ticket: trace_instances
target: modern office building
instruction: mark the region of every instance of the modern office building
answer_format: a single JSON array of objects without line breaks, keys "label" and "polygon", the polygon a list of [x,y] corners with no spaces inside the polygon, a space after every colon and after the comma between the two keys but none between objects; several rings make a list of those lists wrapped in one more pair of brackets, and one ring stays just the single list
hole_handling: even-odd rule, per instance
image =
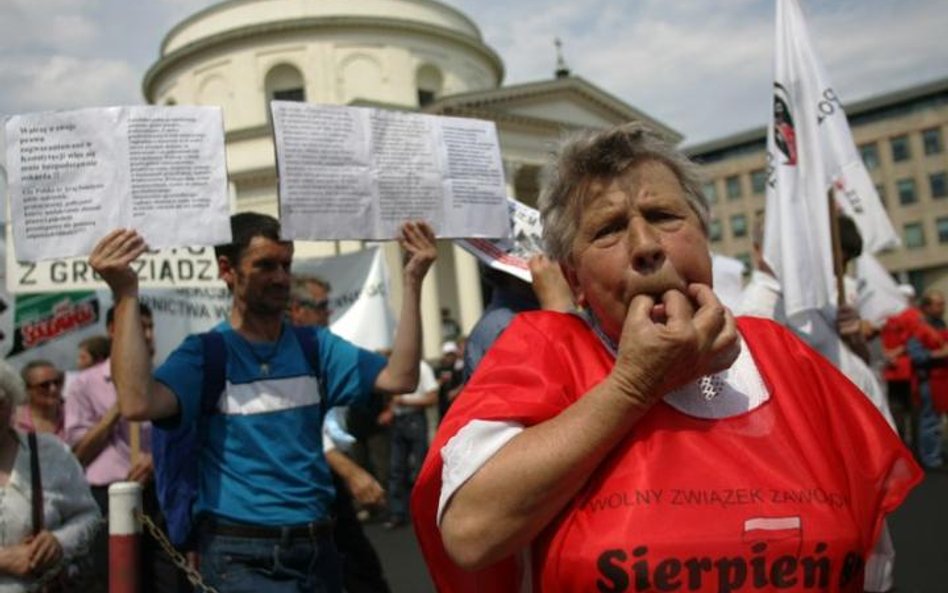
[{"label": "modern office building", "polygon": [[[948,151],[944,142],[948,131],[948,78],[845,105],[855,141],[894,226],[901,236],[903,246],[880,255],[880,261],[903,282],[910,282],[918,289],[937,287],[948,292]],[[764,210],[766,145],[766,128],[762,127],[687,148],[687,152],[702,165],[707,178],[706,193],[713,202],[712,245],[716,251],[750,262],[752,226],[756,215]]]}]

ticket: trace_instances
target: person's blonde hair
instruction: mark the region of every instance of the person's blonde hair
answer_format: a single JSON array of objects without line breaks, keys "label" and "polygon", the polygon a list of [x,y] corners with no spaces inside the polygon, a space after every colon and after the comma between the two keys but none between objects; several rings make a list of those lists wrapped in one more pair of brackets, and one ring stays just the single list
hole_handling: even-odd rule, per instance
[{"label": "person's blonde hair", "polygon": [[543,225],[544,247],[548,254],[557,261],[568,262],[578,227],[581,209],[587,198],[590,186],[597,181],[607,183],[622,176],[632,167],[645,162],[656,161],[666,165],[675,174],[683,188],[686,200],[699,219],[703,230],[707,235],[710,216],[708,203],[703,193],[697,167],[665,138],[643,124],[635,122],[600,131],[591,130],[583,131],[565,139],[543,172],[539,208]]}]

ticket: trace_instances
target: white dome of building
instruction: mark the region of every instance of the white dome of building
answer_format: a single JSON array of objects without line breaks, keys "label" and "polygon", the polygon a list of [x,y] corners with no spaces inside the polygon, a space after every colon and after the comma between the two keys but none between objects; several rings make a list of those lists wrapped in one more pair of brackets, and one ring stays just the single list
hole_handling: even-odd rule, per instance
[{"label": "white dome of building", "polygon": [[162,45],[161,57],[146,74],[143,87],[146,98],[154,104],[218,104],[224,108],[226,129],[230,132],[267,124],[266,104],[275,94],[313,102],[346,104],[363,101],[414,109],[441,96],[497,88],[504,74],[500,58],[484,44],[475,24],[454,8],[429,0],[231,0],[210,7],[186,19],[169,32]]}]

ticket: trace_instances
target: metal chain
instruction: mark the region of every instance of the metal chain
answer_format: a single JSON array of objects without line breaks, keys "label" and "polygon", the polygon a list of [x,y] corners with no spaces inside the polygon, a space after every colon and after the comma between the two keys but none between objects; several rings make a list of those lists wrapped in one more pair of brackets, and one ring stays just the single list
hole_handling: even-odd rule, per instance
[{"label": "metal chain", "polygon": [[201,591],[204,593],[218,593],[217,590],[203,582],[202,578],[198,571],[193,568],[188,561],[187,557],[174,547],[160,528],[147,516],[139,510],[135,510],[135,515],[148,532],[159,544],[174,564],[176,566],[185,573],[186,577],[196,591]]}]

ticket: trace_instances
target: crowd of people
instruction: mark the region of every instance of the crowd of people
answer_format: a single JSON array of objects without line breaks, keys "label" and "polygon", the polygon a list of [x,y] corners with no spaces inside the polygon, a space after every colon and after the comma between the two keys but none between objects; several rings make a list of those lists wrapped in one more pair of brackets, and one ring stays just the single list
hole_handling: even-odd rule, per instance
[{"label": "crowd of people", "polygon": [[[10,591],[25,590],[26,582],[46,578],[40,567],[59,573],[54,580],[57,588],[49,591],[107,591],[109,586],[108,531],[103,519],[109,516],[109,485],[130,480],[143,486],[143,511],[159,525],[163,523],[155,494],[151,453],[151,424],[130,422],[119,414],[116,391],[111,378],[110,335],[94,336],[81,341],[76,350],[76,371],[68,374],[48,360],[34,359],[23,365],[19,378],[26,400],[14,409],[12,427],[23,442],[23,435],[39,434],[40,475],[55,471],[71,478],[69,480],[42,479],[42,494],[46,504],[75,505],[83,514],[57,516],[54,512],[49,522],[83,521],[83,528],[73,527],[54,565],[39,567],[25,574],[10,573]],[[160,544],[148,534],[142,539],[140,580],[143,591],[173,593],[191,590],[183,572],[174,566]],[[146,305],[141,305],[140,316],[149,353],[154,353],[152,314]],[[9,401],[18,401],[17,387],[8,375],[3,387]],[[106,311],[106,332],[113,333],[113,309]],[[12,476],[16,480],[31,480],[30,470]],[[3,532],[4,542],[16,543],[14,532]],[[29,456],[29,445],[19,454]],[[5,375],[13,373],[5,362]],[[57,444],[54,448],[48,441],[53,437]]]},{"label": "crowd of people", "polygon": [[[19,371],[0,363],[0,462],[0,591],[24,591],[41,581],[70,590],[106,591],[109,575],[107,544],[108,486],[125,480],[142,483],[145,515],[158,525],[180,530],[205,583],[222,592],[388,592],[390,587],[362,524],[378,519],[389,530],[413,523],[438,590],[507,592],[611,590],[711,590],[712,582],[736,591],[799,584],[822,591],[885,591],[891,586],[893,552],[884,520],[921,478],[922,470],[943,467],[943,414],[948,408],[948,345],[943,294],[931,288],[878,328],[862,322],[853,303],[791,319],[783,310],[779,284],[758,252],[743,304],[732,313],[712,291],[708,235],[709,208],[692,164],[662,138],[641,125],[627,125],[570,139],[548,167],[540,204],[546,253],[530,259],[531,284],[483,265],[482,278],[492,293],[483,315],[466,337],[448,310],[443,310],[441,358],[422,361],[420,288],[437,255],[434,232],[424,221],[401,227],[403,298],[391,349],[380,353],[355,346],[329,331],[333,287],[324,278],[292,275],[293,243],[282,239],[277,219],[253,212],[231,217],[233,243],[215,248],[219,271],[232,296],[230,314],[208,333],[189,336],[154,369],[154,326],[131,263],[148,249],[136,230],[116,230],[100,240],[89,261],[114,294],[105,335],[81,342],[70,378],[48,360],[29,360]],[[195,449],[183,452],[193,472],[183,524],[171,508],[158,443],[178,443],[189,433]],[[183,573],[147,533],[141,551],[142,591],[190,591]],[[859,255],[856,225],[844,219],[840,227],[847,259]]]}]

